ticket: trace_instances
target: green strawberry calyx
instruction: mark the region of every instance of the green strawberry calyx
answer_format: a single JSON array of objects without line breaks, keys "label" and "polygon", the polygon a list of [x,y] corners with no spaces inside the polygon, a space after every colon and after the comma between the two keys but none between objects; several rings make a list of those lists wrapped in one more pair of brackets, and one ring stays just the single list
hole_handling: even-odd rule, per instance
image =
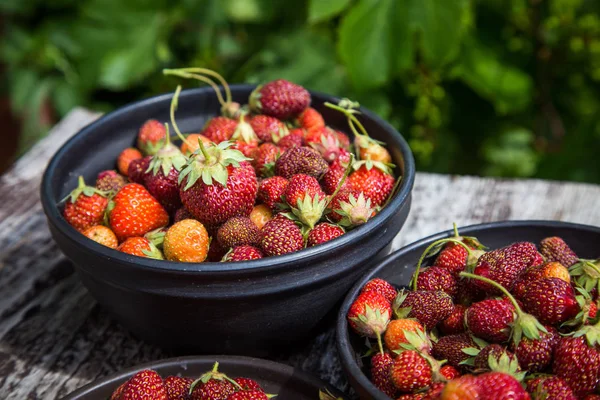
[{"label": "green strawberry calyx", "polygon": [[147,239],[150,250],[142,249],[142,252],[146,257],[158,260],[163,260],[164,258],[162,254],[162,253],[153,242],[149,239]]},{"label": "green strawberry calyx", "polygon": [[581,259],[570,267],[569,268],[569,273],[573,278],[576,284],[589,292],[595,287],[600,291],[600,259],[594,260]]},{"label": "green strawberry calyx", "polygon": [[246,143],[251,143],[258,142],[258,138],[251,125],[246,121],[245,114],[239,116],[239,121],[235,130],[230,140],[237,141],[242,141]]},{"label": "green strawberry calyx", "polygon": [[361,225],[367,222],[376,210],[371,205],[371,199],[365,197],[362,191],[357,198],[352,194],[348,196],[348,201],[339,201],[339,208],[332,211],[339,215],[343,218],[337,223],[341,226],[346,227],[353,227]]},{"label": "green strawberry calyx", "polygon": [[415,350],[419,352],[428,354],[432,347],[431,341],[427,335],[424,330],[418,329],[414,330],[416,331],[407,330],[403,330],[404,335],[408,343],[400,343],[401,349],[392,350],[394,353],[399,354],[406,350]]},{"label": "green strawberry calyx", "polygon": [[86,186],[83,176],[78,176],[78,185],[66,198],[61,201],[69,200],[71,203],[75,203],[79,196],[83,195],[87,197],[90,197],[96,194],[106,198],[110,197],[114,193],[111,191],[103,191],[91,186]]},{"label": "green strawberry calyx", "polygon": [[325,391],[321,390],[319,392],[319,400],[344,400],[344,399],[340,397],[336,398],[327,388]]},{"label": "green strawberry calyx", "polygon": [[296,207],[291,207],[291,211],[283,214],[286,217],[292,220],[300,222],[302,226],[301,227],[303,234],[307,234],[321,219],[325,211],[327,205],[327,201],[326,197],[322,198],[318,193],[313,196],[307,193],[303,199],[298,199],[297,202]]},{"label": "green strawberry calyx", "polygon": [[146,171],[147,173],[151,172],[155,177],[161,170],[164,176],[168,176],[172,168],[175,168],[179,173],[188,160],[183,154],[178,147],[171,143],[170,140],[169,129],[167,124],[165,124],[167,135],[163,146],[151,159],[148,167]]},{"label": "green strawberry calyx", "polygon": [[366,304],[364,313],[360,314],[355,317],[348,318],[357,325],[358,331],[362,332],[364,336],[373,337],[373,336],[377,338],[379,352],[384,353],[381,336],[386,330],[391,318],[389,313],[382,314],[381,310],[377,307],[374,308]]},{"label": "green strawberry calyx", "polygon": [[234,385],[238,389],[236,390],[241,390],[242,388],[236,381],[230,378],[225,374],[218,371],[219,362],[215,362],[211,371],[209,371],[203,374],[191,384],[189,391],[189,395],[193,395],[192,394],[195,388],[199,384],[204,384],[211,380],[223,381],[227,381]]},{"label": "green strawberry calyx", "polygon": [[254,111],[259,112],[262,110],[262,105],[260,101],[260,99],[262,96],[261,92],[263,85],[258,85],[250,94],[248,103],[250,107],[250,109]]},{"label": "green strawberry calyx", "polygon": [[511,335],[515,346],[519,344],[523,335],[530,339],[535,340],[540,338],[540,332],[548,333],[547,329],[532,315],[524,312],[511,294],[501,285],[495,281],[478,275],[465,272],[460,272],[459,276],[472,279],[480,280],[493,286],[502,292],[512,304],[515,310],[516,316],[511,326]]}]

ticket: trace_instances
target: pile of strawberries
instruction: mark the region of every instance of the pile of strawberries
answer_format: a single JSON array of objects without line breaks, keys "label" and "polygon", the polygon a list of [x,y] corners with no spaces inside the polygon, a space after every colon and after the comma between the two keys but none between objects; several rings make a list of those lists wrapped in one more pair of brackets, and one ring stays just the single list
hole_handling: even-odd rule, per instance
[{"label": "pile of strawberries", "polygon": [[[434,242],[426,249],[417,266],[410,287],[398,290],[387,281],[377,278],[370,280],[352,304],[347,316],[349,324],[357,334],[378,340],[366,353],[370,357],[370,379],[376,387],[393,399],[491,400],[502,399],[525,400],[553,400],[600,399],[600,318],[597,314],[598,289],[600,284],[600,260],[582,260],[560,237],[550,237],[541,241],[539,247],[529,242],[514,243],[506,247],[487,251],[476,238],[459,236],[455,228],[455,237]],[[424,260],[434,260],[429,267],[421,269]]]},{"label": "pile of strawberries", "polygon": [[[284,80],[277,80],[258,87],[251,95],[246,106],[233,102],[226,82],[215,72],[199,67],[174,70],[165,70],[165,74],[207,82],[212,85],[222,106],[221,115],[211,118],[200,132],[185,135],[180,132],[175,117],[180,86],[172,100],[170,125],[152,119],[143,124],[138,133],[136,148],[126,148],[117,157],[117,170],[100,171],[94,187],[87,186],[81,177],[78,186],[65,201],[64,217],[74,227],[92,240],[123,252],[143,257],[184,262],[222,261],[241,261],[286,254],[335,239],[354,227],[365,223],[385,205],[397,182],[392,173],[391,157],[384,144],[371,138],[358,119],[357,104],[344,98],[338,105],[326,103],[327,106],[344,114],[354,137],[353,144],[345,133],[328,127],[321,114],[310,106],[311,96],[303,87]],[[214,79],[223,84],[225,97],[216,85]]]}]

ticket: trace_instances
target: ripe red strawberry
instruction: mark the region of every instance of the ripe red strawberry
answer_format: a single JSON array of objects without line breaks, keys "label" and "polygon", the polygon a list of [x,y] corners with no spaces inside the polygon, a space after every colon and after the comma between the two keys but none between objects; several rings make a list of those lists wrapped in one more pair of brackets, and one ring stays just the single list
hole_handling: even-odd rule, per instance
[{"label": "ripe red strawberry", "polygon": [[201,134],[206,137],[213,142],[217,144],[224,141],[230,140],[235,132],[238,124],[238,122],[232,119],[221,116],[211,118],[205,126]]},{"label": "ripe red strawberry", "polygon": [[592,347],[586,343],[586,338],[582,337],[560,337],[554,352],[554,356],[552,368],[553,373],[564,380],[570,387],[578,398],[582,398],[596,390],[599,384],[600,368],[600,353],[597,347],[597,343],[593,343]]},{"label": "ripe red strawberry", "polygon": [[375,291],[383,295],[386,299],[392,303],[396,297],[397,293],[397,289],[393,285],[386,281],[380,278],[373,278],[366,283],[362,288],[361,292]]},{"label": "ripe red strawberry", "polygon": [[127,381],[123,383],[111,394],[110,400],[119,400],[124,390],[128,383],[128,381]]},{"label": "ripe red strawberry", "polygon": [[449,380],[454,379],[460,376],[461,372],[456,368],[450,365],[443,365],[440,369],[440,374],[445,378]]},{"label": "ripe red strawberry", "polygon": [[453,305],[451,297],[446,293],[442,291],[433,291],[418,290],[414,291],[401,291],[394,302],[394,308],[396,315],[400,318],[408,317],[417,319],[428,330],[432,329],[440,322],[448,317],[453,310]]},{"label": "ripe red strawberry", "polygon": [[429,386],[433,383],[433,371],[429,361],[416,351],[412,350],[404,350],[395,358],[391,368],[391,377],[393,383],[400,392],[414,392],[425,388]]},{"label": "ripe red strawberry", "polygon": [[218,229],[217,238],[222,245],[227,248],[231,248],[244,245],[257,245],[260,243],[261,237],[258,227],[247,217],[243,217],[233,217],[228,220]]},{"label": "ripe red strawberry", "polygon": [[157,247],[150,241],[144,237],[127,237],[117,248],[117,250],[125,253],[141,257],[145,257],[155,259],[164,259],[163,255]]},{"label": "ripe red strawberry", "polygon": [[465,314],[467,307],[461,304],[455,304],[452,313],[444,320],[439,324],[439,328],[442,333],[446,335],[449,335],[461,333],[465,331],[464,320]]},{"label": "ripe red strawberry", "polygon": [[348,150],[350,149],[350,140],[348,136],[344,132],[338,131],[336,129],[335,133],[341,148]]},{"label": "ripe red strawberry", "polygon": [[78,187],[71,192],[65,204],[63,215],[67,222],[77,230],[82,232],[93,226],[102,224],[104,218],[104,214],[109,202],[107,197],[108,193],[99,190],[93,187],[88,186],[87,187],[81,175],[78,180]]},{"label": "ripe red strawberry", "polygon": [[[517,372],[521,370],[518,365],[517,357],[512,352],[508,351],[506,347],[502,345],[493,343],[495,344],[490,344],[484,347],[477,353],[473,359],[473,365],[472,365],[476,372],[490,371],[511,372]],[[515,371],[509,371],[511,366]]]},{"label": "ripe red strawberry", "polygon": [[122,175],[121,175],[114,170],[107,170],[99,173],[97,177],[95,187],[101,191],[110,192],[117,193],[123,186],[127,184],[127,179]]},{"label": "ripe red strawberry", "polygon": [[[221,245],[219,241],[215,239],[210,241],[208,252],[207,256],[205,261],[210,262],[221,262],[224,257],[227,253],[229,249]],[[214,234],[212,236],[214,239]]]},{"label": "ripe red strawberry", "polygon": [[474,335],[490,342],[501,343],[508,341],[511,333],[511,325],[514,321],[515,317],[515,310],[512,304],[508,301],[504,299],[488,299],[474,303],[468,308],[465,314],[465,319],[467,327]]},{"label": "ripe red strawberry", "polygon": [[279,79],[259,86],[254,90],[250,96],[249,103],[252,110],[256,112],[265,114],[283,120],[293,118],[302,113],[310,104],[311,98],[309,92],[301,86],[285,80]]},{"label": "ripe red strawberry", "polygon": [[571,389],[564,380],[556,376],[539,376],[541,377],[536,377],[527,381],[527,390],[532,396],[532,400],[541,400],[545,399],[554,400],[578,400]]},{"label": "ripe red strawberry", "polygon": [[464,247],[458,244],[450,242],[445,244],[444,248],[441,251],[434,262],[434,266],[438,266],[446,269],[455,275],[465,270],[467,264],[468,252]]},{"label": "ripe red strawberry", "polygon": [[511,291],[516,298],[520,299],[524,296],[525,292],[529,287],[531,283],[537,280],[545,278],[556,278],[564,280],[566,283],[570,284],[570,279],[569,270],[561,264],[557,262],[550,262],[540,265],[531,267],[524,271],[516,280]]},{"label": "ripe red strawberry", "polygon": [[223,257],[222,261],[227,262],[246,261],[255,259],[259,259],[263,258],[263,253],[257,248],[253,246],[247,245],[243,245],[234,248],[228,253]]},{"label": "ripe red strawberry", "polygon": [[421,270],[417,278],[417,290],[423,290],[434,291],[439,290],[443,291],[452,297],[453,297],[457,294],[458,286],[456,277],[447,269],[434,266]]},{"label": "ripe red strawberry", "polygon": [[521,300],[525,310],[536,317],[541,323],[551,325],[558,325],[576,316],[579,311],[579,306],[572,286],[561,279],[555,278],[544,278],[530,283]]},{"label": "ripe red strawberry", "polygon": [[230,143],[223,143],[217,146],[201,147],[201,152],[192,156],[180,174],[180,196],[184,205],[196,219],[206,225],[216,226],[235,216],[248,216],[251,212],[255,202],[258,186],[255,172],[251,165],[245,162],[246,158],[239,151],[230,149]]},{"label": "ripe red strawberry", "polygon": [[278,176],[275,176],[265,179],[260,182],[257,196],[258,200],[262,202],[268,206],[271,210],[275,210],[278,203],[283,203],[282,197],[285,192],[286,188],[288,184],[288,180],[282,177]]},{"label": "ripe red strawberry", "polygon": [[128,176],[128,172],[130,164],[134,161],[143,158],[142,153],[138,149],[132,148],[125,148],[119,155],[117,159],[117,168],[119,172],[123,175]]},{"label": "ripe red strawberry", "polygon": [[298,123],[303,129],[309,130],[314,128],[318,128],[325,127],[325,122],[322,115],[318,111],[311,107],[307,107],[298,117]]},{"label": "ripe red strawberry", "polygon": [[278,142],[280,138],[284,137],[289,133],[287,128],[283,122],[276,118],[266,115],[255,115],[249,122],[252,128],[259,139],[264,142]]},{"label": "ripe red strawberry", "polygon": [[167,139],[163,148],[157,151],[149,163],[148,170],[144,176],[144,185],[150,194],[156,198],[166,211],[172,214],[183,205],[180,198],[178,178],[180,172],[187,160],[180,150]]},{"label": "ripe red strawberry", "polygon": [[530,396],[517,379],[509,374],[501,372],[487,372],[476,377],[481,390],[481,399],[508,400],[531,400]]},{"label": "ripe red strawberry", "polygon": [[301,250],[304,248],[304,239],[300,228],[292,221],[284,217],[277,217],[266,223],[261,231],[262,234],[261,247],[266,256],[272,256],[281,255]]},{"label": "ripe red strawberry", "polygon": [[137,373],[128,381],[121,394],[118,400],[167,400],[167,392],[163,381],[159,374],[151,370],[144,370]]},{"label": "ripe red strawberry", "polygon": [[255,390],[264,391],[263,389],[258,382],[253,379],[244,377],[238,377],[233,380],[240,386],[242,390]]},{"label": "ripe red strawberry", "polygon": [[301,147],[303,144],[302,136],[294,135],[290,133],[279,140],[277,144],[282,151],[283,152],[284,152],[294,147]]},{"label": "ripe red strawberry", "polygon": [[[347,166],[344,166],[340,161],[335,161],[330,164],[329,170],[323,175],[321,181],[324,192],[330,195],[334,193],[343,177],[345,173]],[[348,184],[346,179],[339,191],[348,190]]]},{"label": "ripe red strawberry", "polygon": [[328,223],[320,223],[310,230],[307,237],[307,247],[309,247],[324,243],[334,239],[344,234],[345,233],[344,229],[339,226]]},{"label": "ripe red strawberry", "polygon": [[376,353],[371,359],[371,381],[377,388],[390,397],[395,398],[398,391],[391,380],[391,368],[394,362],[392,356],[388,353]]},{"label": "ripe red strawberry", "polygon": [[257,174],[264,177],[273,175],[275,163],[282,153],[280,148],[276,145],[270,142],[261,144],[253,153],[251,157],[252,157],[253,161],[253,165]]},{"label": "ripe red strawberry", "polygon": [[136,160],[134,160],[130,163],[127,171],[127,175],[130,181],[134,183],[144,184],[145,179],[149,165],[151,160],[151,156],[147,156]]},{"label": "ripe red strawberry", "polygon": [[284,193],[283,197],[288,205],[292,207],[299,208],[301,203],[308,197],[312,200],[317,197],[321,200],[325,200],[326,196],[323,192],[317,180],[311,176],[303,174],[298,174],[292,176],[289,180]]},{"label": "ripe red strawberry", "polygon": [[259,142],[258,141],[246,142],[242,140],[235,140],[231,148],[239,151],[245,156],[249,158],[252,158],[259,146]]},{"label": "ripe red strawberry", "polygon": [[443,400],[483,400],[482,393],[483,389],[479,382],[479,377],[472,375],[464,375],[448,382],[441,392],[440,399]]},{"label": "ripe red strawberry", "polygon": [[318,151],[325,160],[330,163],[338,159],[341,153],[347,151],[340,147],[340,144],[334,131],[328,128],[322,128],[321,131],[322,133],[319,140],[315,141],[306,138],[306,142],[309,146]]},{"label": "ripe red strawberry", "polygon": [[367,165],[361,165],[358,169],[350,174],[348,178],[348,184],[353,189],[364,193],[364,196],[370,199],[373,206],[382,206],[392,191],[395,181],[394,177],[388,173],[384,172],[379,168],[375,167],[368,169]]},{"label": "ripe red strawberry", "polygon": [[110,226],[120,242],[129,237],[141,236],[153,230],[167,225],[169,221],[169,217],[166,211],[150,193],[140,184],[133,183],[125,186],[119,191],[113,200],[115,205],[110,212],[109,217]]},{"label": "ripe red strawberry", "polygon": [[518,345],[511,343],[511,348],[517,357],[519,364],[523,370],[526,370],[532,373],[544,371],[551,364],[553,354],[558,338],[558,333],[555,328],[546,326],[548,333],[540,332],[540,339],[530,339],[526,337],[522,338]]},{"label": "ripe red strawberry", "polygon": [[167,135],[165,126],[161,122],[151,119],[144,123],[138,132],[137,141],[137,146],[144,155],[153,155],[162,147]]},{"label": "ripe red strawberry", "polygon": [[463,351],[464,349],[477,347],[477,345],[470,334],[466,333],[460,333],[462,334],[449,335],[440,337],[438,341],[433,344],[432,351],[432,355],[439,360],[447,360],[447,364],[459,369],[464,367],[461,363],[469,358],[469,355]]},{"label": "ripe red strawberry", "polygon": [[578,262],[578,258],[576,254],[565,242],[561,237],[549,237],[542,240],[540,244],[540,253],[545,257],[547,261],[558,261],[567,268]]},{"label": "ripe red strawberry", "polygon": [[235,382],[226,375],[218,371],[219,362],[215,362],[213,369],[211,371],[204,374],[192,383],[189,394],[189,400],[227,400],[230,395],[236,392],[237,387],[236,387]]},{"label": "ripe red strawberry", "polygon": [[309,175],[319,180],[327,171],[329,167],[328,164],[317,151],[309,147],[295,147],[286,151],[275,163],[275,174],[283,177],[289,180],[293,175],[300,174]]},{"label": "ripe red strawberry", "polygon": [[370,291],[361,294],[356,298],[350,307],[347,316],[348,323],[355,332],[363,336],[374,338],[379,338],[385,331],[391,317],[392,312],[391,305],[387,299],[382,295],[374,291]]},{"label": "ripe red strawberry", "polygon": [[189,391],[192,383],[193,383],[193,379],[184,377],[174,376],[169,376],[164,379],[164,384],[166,389],[167,395],[168,400],[187,400]]},{"label": "ripe red strawberry", "polygon": [[238,391],[228,396],[226,400],[268,400],[269,398],[263,391],[259,390],[241,390],[243,391]]}]

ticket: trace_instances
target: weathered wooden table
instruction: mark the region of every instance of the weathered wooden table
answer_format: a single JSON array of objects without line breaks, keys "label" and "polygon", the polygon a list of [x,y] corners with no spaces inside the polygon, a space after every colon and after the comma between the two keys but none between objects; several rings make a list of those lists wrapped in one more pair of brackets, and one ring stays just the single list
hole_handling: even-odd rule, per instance
[{"label": "weathered wooden table", "polygon": [[[0,180],[0,399],[50,399],[59,398],[87,383],[130,366],[171,356],[157,348],[134,338],[99,307],[76,277],[72,267],[58,249],[51,238],[39,201],[38,189],[42,173],[49,159],[65,140],[96,118],[97,114],[77,108],[51,131],[49,135],[19,160]],[[449,176],[419,173],[414,187],[412,208],[408,221],[394,242],[395,249],[420,238],[448,228],[455,222],[460,226],[489,221],[529,219],[560,220],[600,226],[600,186],[535,180],[507,180]],[[334,344],[335,338],[331,328],[301,348],[280,356],[278,360],[320,376],[346,392],[349,388],[340,366]]]}]

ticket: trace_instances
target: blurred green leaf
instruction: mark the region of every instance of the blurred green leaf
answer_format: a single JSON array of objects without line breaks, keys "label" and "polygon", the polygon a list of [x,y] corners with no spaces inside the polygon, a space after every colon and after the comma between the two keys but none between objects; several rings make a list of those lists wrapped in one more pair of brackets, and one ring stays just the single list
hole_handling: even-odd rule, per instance
[{"label": "blurred green leaf", "polygon": [[486,175],[499,176],[507,176],[528,177],[534,175],[536,171],[538,161],[538,157],[532,147],[534,136],[532,132],[523,128],[519,128],[503,132],[499,137],[490,140],[484,144],[483,151],[484,157],[488,163],[484,170]]},{"label": "blurred green leaf", "polygon": [[309,0],[308,13],[308,21],[311,23],[315,23],[325,21],[330,19],[336,16],[345,10],[351,2],[353,0]]},{"label": "blurred green leaf", "polygon": [[225,9],[228,16],[232,21],[247,23],[257,23],[272,20],[276,14],[276,7],[274,7],[276,0],[225,0]]}]

